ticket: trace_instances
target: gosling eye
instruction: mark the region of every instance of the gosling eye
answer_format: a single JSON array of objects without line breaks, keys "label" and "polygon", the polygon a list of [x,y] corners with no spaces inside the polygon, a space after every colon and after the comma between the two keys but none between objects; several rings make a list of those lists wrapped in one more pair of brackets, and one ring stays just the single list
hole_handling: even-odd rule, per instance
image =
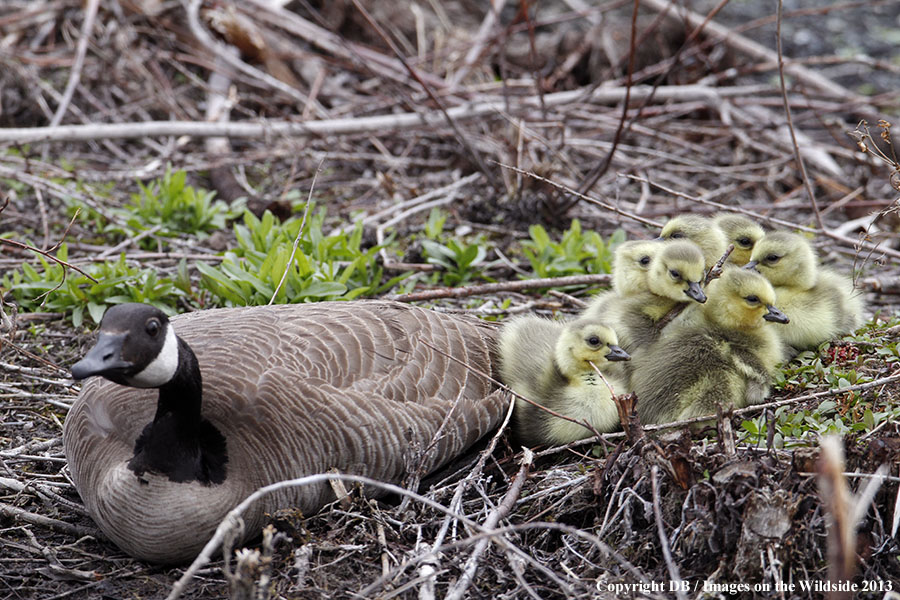
[{"label": "gosling eye", "polygon": [[774,264],[780,260],[781,256],[778,255],[773,253],[774,254],[770,254],[765,257],[765,261],[770,264]]},{"label": "gosling eye", "polygon": [[685,237],[684,233],[680,231],[675,231],[677,232],[673,232],[670,236],[670,239],[681,239]]},{"label": "gosling eye", "polygon": [[675,269],[671,269],[669,272],[672,278],[676,280],[680,280],[681,276],[679,271]]},{"label": "gosling eye", "polygon": [[640,266],[648,266],[651,261],[651,257],[648,255],[644,256],[642,256],[639,261]]},{"label": "gosling eye", "polygon": [[748,248],[752,246],[752,240],[747,237],[743,237],[736,240],[739,245],[745,248]]},{"label": "gosling eye", "polygon": [[754,295],[750,295],[745,297],[746,301],[751,304],[755,304],[759,303],[759,299],[758,296]]},{"label": "gosling eye", "polygon": [[586,339],[587,344],[592,347],[596,347],[600,346],[601,342],[600,338],[596,335],[592,335]]},{"label": "gosling eye", "polygon": [[152,337],[156,337],[161,329],[161,324],[158,319],[154,318],[150,318],[147,322],[145,326],[145,330],[148,335]]}]

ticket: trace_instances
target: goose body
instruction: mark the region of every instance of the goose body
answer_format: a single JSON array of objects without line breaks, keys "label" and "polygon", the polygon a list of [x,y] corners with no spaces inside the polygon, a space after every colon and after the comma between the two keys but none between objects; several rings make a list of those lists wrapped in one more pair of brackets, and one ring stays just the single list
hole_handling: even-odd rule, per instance
[{"label": "goose body", "polygon": [[[97,344],[72,370],[77,379],[102,374],[87,381],[64,423],[64,445],[72,477],[90,515],[110,539],[132,556],[152,562],[175,563],[194,558],[227,512],[256,489],[273,482],[334,470],[400,484],[411,465],[425,474],[448,462],[500,422],[506,406],[506,395],[492,390],[490,383],[429,345],[489,375],[494,329],[478,320],[445,315],[394,302],[362,301],[206,310],[169,319],[150,305],[129,304],[110,307],[103,319]],[[310,515],[335,498],[329,485],[288,488],[263,498],[244,514],[247,536],[258,534],[266,513],[290,506]]]},{"label": "goose body", "polygon": [[[591,363],[598,368],[616,393],[624,391],[623,378],[613,367],[614,363],[629,359],[628,355],[618,346],[615,331],[597,320],[583,317],[569,323],[562,323],[534,316],[515,318],[502,328],[500,336],[500,372],[505,383],[516,392],[560,414],[589,423],[599,432],[609,432],[619,427],[619,417],[608,386],[597,374]],[[520,399],[516,399],[513,426],[518,440],[525,445],[563,444],[589,437],[593,433],[585,427],[554,416]]]},{"label": "goose body", "polygon": [[706,305],[690,305],[682,318],[668,327],[658,341],[634,356],[631,383],[637,398],[637,411],[642,423],[663,423],[716,413],[716,404],[736,408],[762,402],[769,394],[772,375],[782,353],[776,331],[766,321],[785,322],[787,317],[774,307],[775,293],[770,284],[757,273],[739,269],[726,269],[720,278],[711,282],[708,289],[709,295]]},{"label": "goose body", "polygon": [[697,245],[703,253],[706,270],[715,265],[725,252],[728,242],[722,230],[709,218],[692,214],[683,214],[670,219],[663,227],[659,236],[665,240],[689,240]]},{"label": "goose body", "polygon": [[[647,290],[627,297],[619,296],[607,304],[608,310],[604,318],[615,326],[621,346],[629,353],[659,338],[657,323],[676,305],[694,301],[702,303],[706,301],[706,297],[700,285],[704,275],[705,266],[703,254],[696,244],[686,240],[677,240],[663,243],[651,260],[647,276]],[[591,316],[600,316],[596,311]]]},{"label": "goose body", "polygon": [[748,267],[754,268],[769,280],[775,290],[778,305],[792,321],[778,330],[785,347],[786,358],[804,349],[814,349],[821,343],[852,332],[862,323],[862,302],[860,296],[854,291],[852,281],[827,268],[819,266],[814,250],[808,240],[801,236],[790,232],[771,232],[755,245]]},{"label": "goose body", "polygon": [[760,225],[742,214],[724,213],[714,217],[713,222],[725,235],[726,241],[735,247],[729,257],[728,262],[738,266],[742,266],[749,262],[755,244],[764,237],[765,232]]}]

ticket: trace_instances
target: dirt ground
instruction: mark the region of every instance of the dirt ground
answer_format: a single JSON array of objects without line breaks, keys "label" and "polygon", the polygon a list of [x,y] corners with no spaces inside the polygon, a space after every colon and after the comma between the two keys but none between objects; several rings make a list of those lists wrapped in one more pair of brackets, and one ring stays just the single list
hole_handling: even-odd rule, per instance
[{"label": "dirt ground", "polygon": [[[877,144],[891,156],[877,122],[899,122],[900,4],[884,2],[785,2],[782,30],[786,94],[781,93],[773,7],[764,3],[732,0],[705,27],[664,0],[646,0],[632,23],[630,2],[549,1],[525,14],[526,3],[506,2],[494,21],[483,2],[290,2],[282,12],[273,3],[101,1],[82,57],[77,46],[92,0],[10,0],[0,5],[0,128],[1,236],[47,249],[62,238],[75,200],[102,213],[128,202],[140,182],[160,177],[169,164],[228,201],[244,195],[251,209],[290,213],[292,199],[305,199],[319,166],[314,193],[335,228],[362,214],[372,217],[364,234],[374,244],[379,226],[390,222],[399,239],[414,239],[428,214],[415,199],[477,174],[459,193],[441,192],[449,228],[462,235],[481,234],[492,249],[484,275],[497,283],[516,281],[525,261],[510,250],[538,222],[556,235],[574,219],[605,237],[622,228],[629,238],[648,238],[671,214],[740,208],[770,228],[808,227],[823,261],[853,275],[866,300],[869,330],[823,352],[826,368],[855,372],[862,385],[836,389],[824,379],[776,388],[770,405],[719,419],[717,432],[651,428],[640,440],[617,434],[563,448],[538,448],[521,490],[514,486],[526,455],[501,433],[418,487],[419,493],[470,521],[462,521],[415,500],[359,498],[311,516],[286,511],[272,516],[273,532],[253,546],[262,552],[257,564],[227,565],[219,558],[195,573],[182,592],[183,598],[490,598],[745,597],[820,598],[840,553],[856,552],[851,579],[859,598],[883,598],[900,589],[898,518],[900,503],[900,426],[893,418],[843,437],[847,476],[825,477],[815,434],[779,449],[772,439],[742,443],[744,419],[773,423],[779,405],[800,414],[832,401],[834,420],[863,421],[865,408],[886,412],[900,405],[900,362],[890,353],[900,339],[900,267],[899,166],[860,151],[852,132],[865,119]],[[62,423],[79,390],[67,371],[93,340],[90,324],[75,328],[65,314],[15,311],[12,290],[5,289],[0,329],[0,598],[157,598],[169,595],[185,568],[162,568],[128,558],[97,531],[69,480],[61,440]],[[492,290],[421,304],[494,317],[527,310],[546,314],[573,313],[597,285],[557,293]],[[123,251],[130,263],[174,276],[181,258],[215,254],[233,235],[225,230],[203,241],[185,235],[164,253],[118,239],[112,257]],[[828,523],[850,518],[822,501],[821,486],[846,480],[856,494],[880,480],[849,547],[829,545]],[[222,139],[222,131],[98,130],[91,125],[205,121],[261,124],[259,130]],[[87,265],[113,246],[86,222],[76,222],[66,236],[72,264]],[[0,243],[0,277],[35,260],[33,251]],[[511,510],[484,548],[477,528],[503,504]],[[13,128],[47,127],[62,104],[60,124],[77,126],[15,137]],[[412,242],[394,263],[421,264],[421,252]],[[686,2],[699,15],[713,10],[712,2]],[[278,127],[289,121],[311,124],[286,134]],[[682,577],[691,588],[682,594],[671,583]],[[796,143],[807,175],[797,167]]]}]

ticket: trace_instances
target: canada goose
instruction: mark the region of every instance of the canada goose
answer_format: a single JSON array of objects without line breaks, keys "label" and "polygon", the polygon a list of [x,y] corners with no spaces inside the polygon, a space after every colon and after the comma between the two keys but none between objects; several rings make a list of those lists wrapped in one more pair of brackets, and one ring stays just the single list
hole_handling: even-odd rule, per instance
[{"label": "canada goose", "polygon": [[616,296],[629,296],[648,291],[647,275],[652,257],[662,245],[658,241],[636,240],[624,242],[618,245],[614,253],[612,268],[612,290],[597,295],[591,302],[588,308],[583,312],[583,316],[590,316],[601,318],[605,314],[608,303]]},{"label": "canada goose", "polygon": [[637,396],[636,409],[642,423],[662,423],[715,413],[717,403],[737,408],[763,401],[769,394],[772,374],[781,357],[780,344],[776,333],[765,321],[784,323],[788,320],[783,313],[774,307],[775,293],[769,282],[755,272],[739,269],[728,269],[708,286],[708,301],[704,306],[689,306],[683,318],[668,327],[657,342],[635,354],[632,366],[631,385]]},{"label": "canada goose", "polygon": [[[612,362],[628,360],[629,356],[617,344],[616,334],[611,328],[596,320],[583,317],[566,324],[534,316],[515,318],[503,326],[500,335],[500,374],[505,383],[516,392],[560,414],[588,422],[599,432],[610,432],[619,426],[618,413],[607,386],[600,378],[590,363],[595,364],[616,392],[624,391],[622,380],[611,367]],[[518,398],[514,411],[514,432],[521,443],[528,445],[569,443],[593,435],[586,427],[556,417]]]},{"label": "canada goose", "polygon": [[[500,422],[509,397],[464,365],[490,374],[496,329],[475,319],[451,316],[393,302],[359,301],[207,310],[167,319],[157,308],[142,304],[113,305],[103,317],[96,345],[71,369],[75,380],[100,374],[86,383],[64,422],[64,445],[72,478],[91,516],[109,538],[130,555],[151,562],[174,563],[192,559],[206,543],[225,514],[249,494],[272,482],[332,470],[400,483],[411,464],[426,474],[455,457]],[[309,515],[334,499],[329,484],[286,489],[263,498],[243,515],[247,537],[259,532],[265,515],[283,507],[294,507]]]},{"label": "canada goose", "polygon": [[745,268],[755,268],[770,281],[775,289],[778,305],[791,320],[790,325],[777,329],[786,347],[787,358],[804,349],[815,349],[819,344],[851,332],[860,325],[862,318],[862,302],[859,295],[854,292],[852,281],[827,268],[819,266],[815,253],[809,241],[800,235],[788,232],[772,232],[763,237],[755,246],[750,261]]},{"label": "canada goose", "polygon": [[703,253],[706,269],[712,268],[725,253],[728,243],[724,233],[715,225],[711,219],[702,216],[690,214],[683,214],[670,219],[663,227],[660,234],[660,238],[667,240],[687,239],[698,245]]},{"label": "canada goose", "polygon": [[[615,325],[621,346],[628,352],[653,341],[658,338],[657,323],[675,306],[692,300],[702,303],[706,301],[706,297],[700,285],[704,275],[704,257],[697,245],[687,240],[664,242],[652,259],[647,274],[648,291],[627,297],[618,297],[608,303],[608,310],[603,319]],[[596,317],[601,315],[592,311],[591,316]]]},{"label": "canada goose", "polygon": [[754,245],[764,236],[765,232],[761,226],[747,217],[739,214],[723,213],[713,219],[714,224],[724,233],[727,242],[733,244],[734,249],[729,256],[728,262],[735,265],[742,266],[749,262]]}]

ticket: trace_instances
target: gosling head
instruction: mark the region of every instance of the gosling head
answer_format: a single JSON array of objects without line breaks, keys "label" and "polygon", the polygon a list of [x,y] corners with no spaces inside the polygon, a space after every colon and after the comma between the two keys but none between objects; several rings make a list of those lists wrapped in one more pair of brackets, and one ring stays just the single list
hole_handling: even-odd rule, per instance
[{"label": "gosling head", "polygon": [[741,266],[749,262],[755,244],[764,237],[765,233],[761,226],[747,217],[737,214],[723,214],[715,217],[714,222],[725,235],[727,241],[733,245],[734,249],[729,258],[729,262]]},{"label": "gosling head", "polygon": [[578,319],[566,325],[557,340],[555,352],[557,363],[560,369],[567,377],[574,378],[580,374],[593,369],[589,363],[594,363],[599,369],[608,362],[625,361],[630,360],[630,356],[618,345],[618,339],[614,330],[602,323],[592,319]]},{"label": "gosling head", "polygon": [[635,240],[621,243],[616,249],[612,265],[613,283],[613,289],[621,295],[629,295],[648,291],[647,276],[652,258],[661,246],[655,241],[645,241]]},{"label": "gosling head", "polygon": [[702,216],[690,214],[683,214],[669,220],[664,226],[659,237],[664,240],[690,240],[700,247],[703,254],[706,268],[711,268],[721,257],[724,253],[728,243],[722,230],[715,226],[711,219]]},{"label": "gosling head", "polygon": [[755,268],[759,272],[774,286],[792,287],[805,290],[815,286],[817,278],[817,260],[811,245],[807,239],[797,234],[780,231],[767,234],[754,246],[750,261],[745,265],[745,269]]},{"label": "gosling head", "polygon": [[154,388],[163,386],[174,378],[179,366],[181,344],[165,314],[154,306],[137,303],[128,303],[110,307],[103,316],[97,341],[85,356],[71,368],[73,379],[80,380],[96,374],[119,384],[142,388]]},{"label": "gosling head", "polygon": [[719,278],[709,284],[709,300],[703,311],[710,320],[717,324],[731,329],[750,330],[764,324],[764,320],[785,324],[789,322],[788,317],[775,307],[775,292],[771,284],[760,274],[751,270],[731,268],[725,270]]},{"label": "gosling head", "polygon": [[706,302],[706,296],[701,288],[700,283],[704,277],[705,265],[703,254],[696,244],[685,240],[679,240],[665,243],[651,260],[651,265],[648,274],[648,287],[652,293],[680,302],[684,302],[691,299],[701,303]]}]

